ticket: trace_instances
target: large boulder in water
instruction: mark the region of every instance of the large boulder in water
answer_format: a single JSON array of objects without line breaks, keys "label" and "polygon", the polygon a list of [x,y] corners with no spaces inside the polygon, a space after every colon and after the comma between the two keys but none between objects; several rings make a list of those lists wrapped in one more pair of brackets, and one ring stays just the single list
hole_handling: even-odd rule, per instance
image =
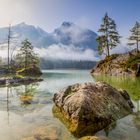
[{"label": "large boulder in water", "polygon": [[113,122],[133,112],[133,105],[127,92],[123,90],[118,90],[114,88],[108,84],[103,82],[98,82],[96,83],[92,83],[76,84],[68,87],[55,94],[53,99],[55,103],[53,110],[54,115],[60,119],[64,123],[65,123],[68,128],[75,136],[80,137],[86,135],[92,134],[106,127]]}]

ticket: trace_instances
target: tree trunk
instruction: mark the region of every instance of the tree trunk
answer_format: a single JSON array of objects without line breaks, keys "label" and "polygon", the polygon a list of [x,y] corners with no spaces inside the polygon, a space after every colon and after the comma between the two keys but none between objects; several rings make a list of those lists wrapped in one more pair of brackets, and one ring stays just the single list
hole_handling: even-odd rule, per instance
[{"label": "tree trunk", "polygon": [[107,56],[110,56],[109,46],[107,46]]},{"label": "tree trunk", "polygon": [[107,56],[110,56],[109,48],[108,35],[108,28],[106,24],[106,37],[107,41],[106,39],[107,43],[106,46],[107,44]]},{"label": "tree trunk", "polygon": [[9,67],[10,63],[9,61],[10,57],[9,59],[10,50],[9,52],[10,47],[10,43],[9,38],[8,36],[8,73],[10,70],[10,65]]},{"label": "tree trunk", "polygon": [[25,61],[25,71],[27,68],[27,51],[26,49]]},{"label": "tree trunk", "polygon": [[139,46],[139,26],[137,26],[137,37],[136,41],[137,49],[137,55],[139,50],[139,48],[138,50]]},{"label": "tree trunk", "polygon": [[108,33],[107,35],[107,56],[110,56],[110,53],[108,41]]},{"label": "tree trunk", "polygon": [[140,64],[138,64],[137,67],[136,75],[137,77],[140,76]]},{"label": "tree trunk", "polygon": [[139,41],[137,39],[137,55],[139,51]]},{"label": "tree trunk", "polygon": [[27,54],[28,56],[27,49],[27,44],[24,45],[26,45],[25,49],[26,47],[25,54],[25,71],[27,68],[27,61],[28,57]]},{"label": "tree trunk", "polygon": [[8,61],[8,73],[10,70],[10,45],[11,33],[11,25],[9,25],[8,36],[8,59],[7,57]]}]

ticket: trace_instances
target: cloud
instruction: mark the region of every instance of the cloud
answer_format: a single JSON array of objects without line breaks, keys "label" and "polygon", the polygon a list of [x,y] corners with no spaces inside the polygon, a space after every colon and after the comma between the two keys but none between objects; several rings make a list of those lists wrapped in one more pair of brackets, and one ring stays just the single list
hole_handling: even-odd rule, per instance
[{"label": "cloud", "polygon": [[[46,48],[34,48],[35,51],[39,56],[40,57],[47,59],[52,59],[69,60],[77,60],[75,61],[84,60],[96,61],[100,60],[100,57],[98,56],[98,52],[94,51],[95,50],[87,49],[83,50],[82,48],[76,48],[75,46],[71,45],[67,46],[62,44],[54,44]],[[119,46],[115,48],[110,51],[111,53],[112,54],[117,53],[121,54],[119,53],[126,53],[133,49],[135,47],[130,48],[130,47],[123,46]],[[7,46],[6,44],[4,45],[0,46],[1,48],[0,52],[0,56],[3,58],[7,58]],[[16,49],[14,52],[14,56],[17,52],[17,51]],[[3,46],[3,48],[1,47]],[[12,50],[11,51],[12,53]],[[104,56],[103,57],[104,59]]]},{"label": "cloud", "polygon": [[[8,47],[7,43],[3,44],[0,44],[0,57],[5,59],[6,57],[7,59],[8,53]],[[17,51],[20,49],[16,47],[19,46],[16,44],[12,44],[11,42],[10,47],[10,58],[17,54]],[[16,45],[17,45],[18,46],[16,46]]]},{"label": "cloud", "polygon": [[[47,59],[66,60],[75,60],[77,61],[82,60],[97,61],[101,59],[99,58],[104,58],[104,56],[100,57],[98,56],[98,52],[94,51],[95,50],[87,49],[83,50],[82,48],[76,48],[75,46],[71,45],[67,46],[62,44],[53,44],[46,48],[34,48],[35,51],[39,56],[40,57]],[[121,46],[117,46],[117,47],[111,50],[110,53],[113,54],[120,53],[118,54],[126,53],[135,48],[133,47]],[[0,56],[3,58],[7,58],[7,44],[2,44],[4,45],[0,45]],[[14,56],[17,52],[17,51],[16,49],[14,52]],[[12,52],[12,51],[13,50],[9,51]]]},{"label": "cloud", "polygon": [[88,35],[85,33],[87,30],[79,28],[80,27],[74,26],[70,26],[72,27],[68,28],[67,32],[71,33],[72,44],[73,43],[79,43],[84,42],[88,40]]},{"label": "cloud", "polygon": [[97,57],[97,52],[94,51],[90,49],[87,49],[83,50],[79,48],[74,47],[73,45],[67,46],[60,44],[56,45],[55,43],[54,45],[52,45],[47,48],[35,48],[35,50],[39,55],[41,57],[48,59],[54,59],[69,60],[88,60],[95,61],[99,60],[98,55]]},{"label": "cloud", "polygon": [[58,29],[57,28],[58,32],[55,34],[54,35],[55,39],[59,41],[60,43],[62,38],[63,39],[69,40],[70,38],[71,44],[78,44],[82,42],[88,41],[89,39],[90,34],[86,32],[89,30],[81,28],[78,26],[72,23],[66,22],[64,22],[62,26]]},{"label": "cloud", "polygon": [[5,50],[0,50],[0,57],[3,58],[7,58],[7,51]]}]

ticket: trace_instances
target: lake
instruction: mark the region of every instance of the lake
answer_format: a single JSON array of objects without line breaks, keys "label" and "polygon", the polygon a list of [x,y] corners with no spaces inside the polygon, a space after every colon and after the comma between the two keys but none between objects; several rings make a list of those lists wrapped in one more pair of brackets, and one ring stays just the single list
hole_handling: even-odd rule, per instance
[{"label": "lake", "polygon": [[[0,125],[1,123],[0,132],[0,140],[21,140],[25,138],[31,137],[36,134],[36,130],[41,133],[45,132],[45,131],[49,132],[49,135],[57,133],[59,140],[77,140],[67,129],[58,119],[53,116],[52,112],[52,108],[54,104],[52,100],[54,93],[63,88],[69,85],[77,83],[91,82],[100,81],[105,81],[117,88],[122,88],[128,91],[133,101],[135,106],[134,113],[123,118],[114,123],[107,128],[103,130],[96,133],[95,135],[100,136],[106,136],[113,140],[140,140],[140,79],[132,78],[127,77],[127,78],[118,77],[102,76],[98,76],[93,78],[90,74],[90,71],[84,70],[43,70],[43,76],[44,81],[28,85],[24,85],[11,87],[0,87]],[[46,130],[42,132],[42,130]]]}]

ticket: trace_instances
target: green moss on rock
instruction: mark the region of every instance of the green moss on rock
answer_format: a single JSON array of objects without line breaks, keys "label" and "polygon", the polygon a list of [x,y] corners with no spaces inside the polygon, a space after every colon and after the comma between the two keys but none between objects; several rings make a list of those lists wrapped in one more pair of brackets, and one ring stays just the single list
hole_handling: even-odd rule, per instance
[{"label": "green moss on rock", "polygon": [[131,52],[124,54],[114,54],[110,56],[108,56],[103,60],[99,61],[97,65],[95,66],[91,72],[94,75],[102,74],[115,75],[130,75],[139,76],[140,74],[138,74],[139,71],[138,70],[140,63],[140,52],[136,53],[135,50],[132,50]]}]

